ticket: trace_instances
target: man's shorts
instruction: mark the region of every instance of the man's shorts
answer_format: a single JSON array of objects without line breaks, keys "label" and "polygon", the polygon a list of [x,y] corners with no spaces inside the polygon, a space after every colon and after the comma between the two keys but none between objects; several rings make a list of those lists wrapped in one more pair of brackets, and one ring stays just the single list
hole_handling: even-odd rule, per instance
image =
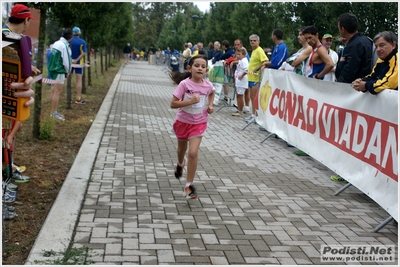
[{"label": "man's shorts", "polygon": [[64,80],[66,79],[65,76],[65,74],[58,74],[55,80],[56,82],[57,80],[57,84],[64,84]]},{"label": "man's shorts", "polygon": [[248,82],[248,88],[250,88],[250,89],[258,84],[260,82]]},{"label": "man's shorts", "polygon": [[181,141],[186,141],[192,138],[198,137],[202,137],[204,133],[207,128],[207,123],[195,124],[189,124],[176,120],[173,125],[173,129],[172,130],[176,135],[178,140]]},{"label": "man's shorts", "polygon": [[71,74],[74,73],[74,70],[76,74],[82,74],[83,72],[83,68],[72,68],[71,70]]},{"label": "man's shorts", "polygon": [[128,53],[126,53],[124,54],[125,58],[130,58],[130,54]]},{"label": "man's shorts", "polygon": [[236,93],[239,95],[244,95],[244,94],[247,89],[248,88],[242,87],[236,87]]}]

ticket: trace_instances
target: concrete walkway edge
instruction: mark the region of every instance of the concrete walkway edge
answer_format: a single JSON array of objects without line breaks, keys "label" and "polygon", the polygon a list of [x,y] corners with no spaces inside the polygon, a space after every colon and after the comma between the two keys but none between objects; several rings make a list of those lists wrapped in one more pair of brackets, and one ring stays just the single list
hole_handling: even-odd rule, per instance
[{"label": "concrete walkway edge", "polygon": [[[37,261],[42,262],[54,259],[43,255],[45,251],[65,252],[69,246],[72,240],[75,228],[85,196],[93,167],[111,108],[121,75],[122,66],[119,70],[105,98],[87,135],[84,140],[73,164],[47,217],[32,248],[25,264],[29,265],[36,264]],[[90,168],[83,168],[80,166],[90,166]]]}]

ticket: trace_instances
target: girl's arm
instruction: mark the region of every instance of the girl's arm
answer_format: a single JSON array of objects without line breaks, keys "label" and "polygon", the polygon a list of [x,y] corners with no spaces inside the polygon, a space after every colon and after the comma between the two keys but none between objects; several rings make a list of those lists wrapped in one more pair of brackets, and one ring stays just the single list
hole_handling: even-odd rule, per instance
[{"label": "girl's arm", "polygon": [[213,105],[215,94],[215,92],[214,92],[209,95],[208,96],[208,106],[207,110],[208,114],[211,114],[213,111]]},{"label": "girl's arm", "polygon": [[190,99],[185,100],[181,100],[179,99],[175,96],[173,96],[170,106],[172,108],[180,108],[188,106],[199,102],[200,101],[200,97],[198,94],[194,94]]}]

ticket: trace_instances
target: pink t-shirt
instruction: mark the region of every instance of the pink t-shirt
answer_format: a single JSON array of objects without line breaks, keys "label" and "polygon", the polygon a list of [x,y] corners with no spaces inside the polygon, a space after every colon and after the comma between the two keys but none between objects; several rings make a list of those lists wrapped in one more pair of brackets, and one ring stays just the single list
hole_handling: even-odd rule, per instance
[{"label": "pink t-shirt", "polygon": [[190,78],[187,78],[179,83],[179,84],[173,93],[174,96],[181,100],[189,99],[195,94],[200,94],[200,102],[183,108],[179,109],[176,116],[176,120],[186,123],[191,124],[197,124],[204,123],[208,121],[208,115],[207,111],[208,103],[208,96],[216,90],[212,84],[212,83],[204,79],[202,83],[197,83],[193,82]]}]

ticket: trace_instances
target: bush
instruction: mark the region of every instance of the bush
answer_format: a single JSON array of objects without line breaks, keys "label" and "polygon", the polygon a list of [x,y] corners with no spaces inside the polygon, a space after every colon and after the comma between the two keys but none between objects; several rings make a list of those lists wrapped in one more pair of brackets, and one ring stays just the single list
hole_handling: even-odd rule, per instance
[{"label": "bush", "polygon": [[50,117],[47,117],[41,122],[39,139],[44,140],[50,140],[54,139],[53,133],[55,126],[54,120]]}]

